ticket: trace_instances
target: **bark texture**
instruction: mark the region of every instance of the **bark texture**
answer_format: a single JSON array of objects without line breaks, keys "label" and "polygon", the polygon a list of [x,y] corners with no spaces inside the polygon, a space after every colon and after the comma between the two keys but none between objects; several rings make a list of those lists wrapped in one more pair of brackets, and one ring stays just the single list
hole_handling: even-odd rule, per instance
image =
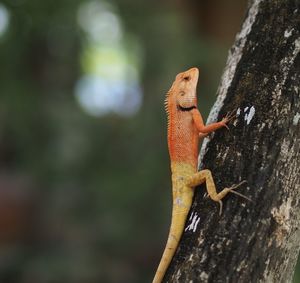
[{"label": "bark texture", "polygon": [[300,0],[255,0],[249,3],[249,8],[243,25],[230,52],[225,70],[218,93],[218,97],[207,122],[219,120],[228,112],[235,110],[238,116],[230,126],[230,131],[220,130],[204,141],[201,151],[200,169],[208,168],[212,171],[217,188],[221,189],[244,180],[249,182],[238,190],[254,201],[250,202],[232,194],[228,195],[223,202],[223,212],[220,217],[218,204],[205,197],[205,185],[196,188],[194,202],[178,249],[165,277],[165,282],[291,282],[299,251],[300,239],[299,227],[300,217],[299,201],[300,189],[300,96],[299,92],[300,72]]}]

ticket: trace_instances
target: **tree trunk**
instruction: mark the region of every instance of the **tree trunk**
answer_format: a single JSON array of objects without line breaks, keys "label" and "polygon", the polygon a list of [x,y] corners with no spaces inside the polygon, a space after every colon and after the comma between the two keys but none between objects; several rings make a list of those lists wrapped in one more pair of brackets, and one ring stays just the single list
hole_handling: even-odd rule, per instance
[{"label": "tree trunk", "polygon": [[196,188],[195,197],[180,245],[165,276],[164,282],[291,282],[299,250],[300,240],[299,226],[300,218],[299,200],[300,188],[300,97],[299,93],[300,71],[300,0],[255,0],[250,3],[245,21],[230,52],[226,67],[218,93],[218,98],[209,116],[208,123],[219,120],[232,110],[238,115],[230,125],[230,132],[223,128],[204,141],[201,151],[200,169],[209,168],[212,172],[217,188],[221,189],[246,179],[247,184],[240,187],[239,192],[252,199],[252,202],[230,193],[223,201],[223,211],[220,217],[218,204],[205,197],[205,185]]}]

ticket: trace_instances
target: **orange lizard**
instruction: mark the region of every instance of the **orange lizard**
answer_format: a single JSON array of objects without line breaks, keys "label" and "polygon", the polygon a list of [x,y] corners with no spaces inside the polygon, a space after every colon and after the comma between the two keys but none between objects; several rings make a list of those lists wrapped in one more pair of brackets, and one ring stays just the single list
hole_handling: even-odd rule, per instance
[{"label": "orange lizard", "polygon": [[228,114],[221,121],[208,125],[204,125],[202,117],[197,107],[197,99],[196,90],[199,74],[198,68],[191,68],[190,70],[178,74],[169,91],[168,91],[165,103],[168,120],[168,145],[171,163],[173,201],[172,218],[167,243],[153,281],[153,283],[160,283],[162,280],[176,250],[183,231],[187,216],[191,207],[194,191],[194,187],[205,182],[209,197],[220,204],[220,215],[222,210],[222,199],[230,192],[237,194],[248,199],[248,198],[234,190],[244,182],[242,182],[229,188],[224,188],[221,192],[217,193],[211,172],[207,169],[197,172],[198,149],[199,139],[216,130],[222,127],[228,128],[226,124],[235,116]]}]

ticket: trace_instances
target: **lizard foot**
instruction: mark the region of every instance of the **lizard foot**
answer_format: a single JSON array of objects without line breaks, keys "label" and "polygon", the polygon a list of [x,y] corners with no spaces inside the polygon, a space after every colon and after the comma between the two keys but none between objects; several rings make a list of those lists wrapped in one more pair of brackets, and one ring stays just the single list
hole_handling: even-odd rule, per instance
[{"label": "lizard foot", "polygon": [[227,123],[231,122],[236,116],[235,110],[231,110],[233,111],[228,112],[224,118],[223,117],[222,122],[224,122],[224,127],[228,128],[227,129],[228,131],[229,129],[229,127],[227,125]]},{"label": "lizard foot", "polygon": [[245,180],[243,180],[243,181],[230,187],[229,189],[228,187],[228,191],[237,195],[243,198],[247,199],[247,200],[252,202],[252,200],[246,196],[234,190],[236,189],[242,185],[243,184],[248,182]]},{"label": "lizard foot", "polygon": [[[231,187],[223,189],[226,190],[228,192],[233,193],[245,199],[247,199],[247,200],[252,202],[252,200],[246,196],[234,190],[240,187],[242,185],[248,182],[245,180],[243,180],[243,181],[237,184],[231,186]],[[220,206],[219,215],[223,214],[222,213],[222,211],[223,205],[222,200],[218,200],[218,202]]]}]

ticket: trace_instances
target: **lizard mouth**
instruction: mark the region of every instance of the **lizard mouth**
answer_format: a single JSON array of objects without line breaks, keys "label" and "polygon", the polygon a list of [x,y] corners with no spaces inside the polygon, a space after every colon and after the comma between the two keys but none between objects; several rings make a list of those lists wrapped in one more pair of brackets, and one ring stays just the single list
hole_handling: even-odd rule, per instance
[{"label": "lizard mouth", "polygon": [[178,109],[181,111],[191,111],[191,110],[196,108],[196,106],[193,106],[195,105],[189,107],[185,107],[178,105]]}]

